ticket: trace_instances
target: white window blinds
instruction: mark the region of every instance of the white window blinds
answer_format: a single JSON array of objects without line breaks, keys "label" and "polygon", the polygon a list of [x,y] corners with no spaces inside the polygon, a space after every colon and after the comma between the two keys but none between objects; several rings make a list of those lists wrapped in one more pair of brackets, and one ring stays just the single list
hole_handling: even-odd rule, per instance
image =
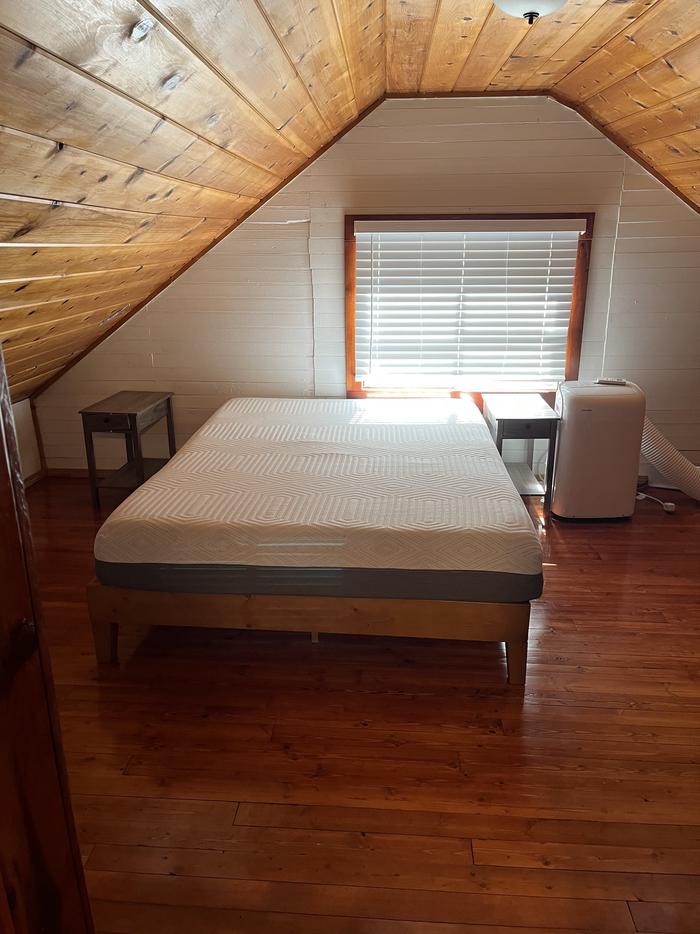
[{"label": "white window blinds", "polygon": [[394,221],[383,230],[357,230],[356,307],[356,376],[366,386],[475,386],[479,383],[556,381],[564,377],[567,336],[575,271],[579,229],[575,220],[567,222],[571,229],[463,230],[399,229]]}]

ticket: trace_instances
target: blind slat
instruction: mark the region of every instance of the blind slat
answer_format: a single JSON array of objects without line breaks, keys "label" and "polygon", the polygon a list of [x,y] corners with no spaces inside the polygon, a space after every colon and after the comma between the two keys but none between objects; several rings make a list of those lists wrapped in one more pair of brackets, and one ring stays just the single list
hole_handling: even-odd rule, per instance
[{"label": "blind slat", "polygon": [[457,230],[393,229],[357,233],[356,307],[356,374],[367,385],[387,385],[398,379],[417,385],[475,375],[512,381],[555,380],[563,378],[579,229]]}]

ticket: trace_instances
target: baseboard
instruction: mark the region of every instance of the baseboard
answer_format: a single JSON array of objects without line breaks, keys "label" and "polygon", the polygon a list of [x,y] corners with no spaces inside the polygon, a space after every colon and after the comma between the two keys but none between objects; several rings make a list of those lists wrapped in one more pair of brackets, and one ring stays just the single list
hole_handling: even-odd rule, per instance
[{"label": "baseboard", "polygon": [[[88,479],[89,475],[87,468],[48,468],[46,472],[46,476],[54,478],[75,479]],[[97,478],[104,478],[114,471],[113,470],[105,469],[96,471]]]},{"label": "baseboard", "polygon": [[28,489],[47,476],[47,470],[42,469],[22,479],[23,481],[25,490]]}]

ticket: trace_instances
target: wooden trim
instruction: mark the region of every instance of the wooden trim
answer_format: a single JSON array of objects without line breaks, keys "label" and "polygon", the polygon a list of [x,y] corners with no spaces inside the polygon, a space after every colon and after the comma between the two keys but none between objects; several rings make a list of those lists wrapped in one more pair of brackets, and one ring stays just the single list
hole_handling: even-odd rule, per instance
[{"label": "wooden trim", "polygon": [[344,226],[344,266],[345,338],[346,366],[346,390],[348,398],[353,398],[352,394],[363,390],[356,378],[356,242],[353,216],[346,216]]},{"label": "wooden trim", "polygon": [[47,462],[39,418],[34,400],[30,398],[30,411],[35,434],[40,463],[40,472],[45,475],[47,470]]},{"label": "wooden trim", "polygon": [[189,260],[164,282],[159,284],[144,300],[139,302],[110,328],[102,333],[72,360],[69,365],[59,371],[30,394],[30,398],[34,399],[40,396],[65,373],[79,362],[97,346],[154,299],[208,252],[216,246],[235,229],[291,182],[382,103],[384,95],[370,105],[349,124],[290,175],[280,183],[247,212],[239,217],[220,234]]},{"label": "wooden trim", "polygon": [[144,591],[112,587],[93,581],[88,587],[88,603],[98,662],[117,662],[118,628],[126,619],[132,625],[160,625],[211,628],[333,633],[483,641],[502,641],[508,643],[509,679],[512,684],[524,684],[530,603],[474,603],[457,601],[245,594],[215,594]]},{"label": "wooden trim", "polygon": [[0,577],[3,583],[3,598],[0,604],[0,736],[0,796],[3,812],[3,831],[0,837],[0,901],[9,900],[10,931],[25,932],[53,931],[57,934],[94,934],[72,809],[55,700],[54,685],[35,575],[30,523],[2,354],[0,349],[0,517],[4,534],[0,540]]},{"label": "wooden trim", "polygon": [[565,380],[576,380],[579,374],[588,281],[595,214],[587,215],[585,232],[579,235],[578,242],[572,298],[567,336],[565,367]]},{"label": "wooden trim", "polygon": [[[585,220],[586,230],[579,235],[578,242],[573,293],[567,338],[565,379],[574,380],[578,378],[581,350],[595,212],[490,212],[483,213],[380,214],[345,214],[344,225],[346,391],[347,398],[388,397],[445,397],[455,394],[456,390],[444,389],[393,387],[378,389],[366,389],[357,377],[355,344],[356,330],[356,243],[355,226],[357,221],[451,221],[474,220],[480,221],[503,220]],[[531,387],[522,391],[541,391]]]},{"label": "wooden trim", "polygon": [[592,219],[596,218],[594,212],[492,212],[411,214],[407,213],[345,215],[345,223],[352,222],[354,235],[354,225],[356,221],[450,221],[475,220],[479,221],[506,220],[584,220],[588,223]]},{"label": "wooden trim", "polygon": [[388,91],[384,96],[386,100],[423,99],[466,98],[464,99],[496,97],[544,97],[551,96],[551,91],[544,89],[513,89],[495,90],[483,91],[418,91],[404,92]]}]

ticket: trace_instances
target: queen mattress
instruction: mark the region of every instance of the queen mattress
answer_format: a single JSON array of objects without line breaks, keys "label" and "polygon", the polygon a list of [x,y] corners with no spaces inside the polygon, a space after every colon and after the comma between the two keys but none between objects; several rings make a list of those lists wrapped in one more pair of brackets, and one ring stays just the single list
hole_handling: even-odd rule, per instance
[{"label": "queen mattress", "polygon": [[338,400],[239,398],[225,403],[157,474],[130,495],[106,520],[95,539],[96,574],[103,584],[134,589],[185,592],[328,595],[523,603],[542,591],[542,554],[538,536],[475,404],[465,399]]}]

